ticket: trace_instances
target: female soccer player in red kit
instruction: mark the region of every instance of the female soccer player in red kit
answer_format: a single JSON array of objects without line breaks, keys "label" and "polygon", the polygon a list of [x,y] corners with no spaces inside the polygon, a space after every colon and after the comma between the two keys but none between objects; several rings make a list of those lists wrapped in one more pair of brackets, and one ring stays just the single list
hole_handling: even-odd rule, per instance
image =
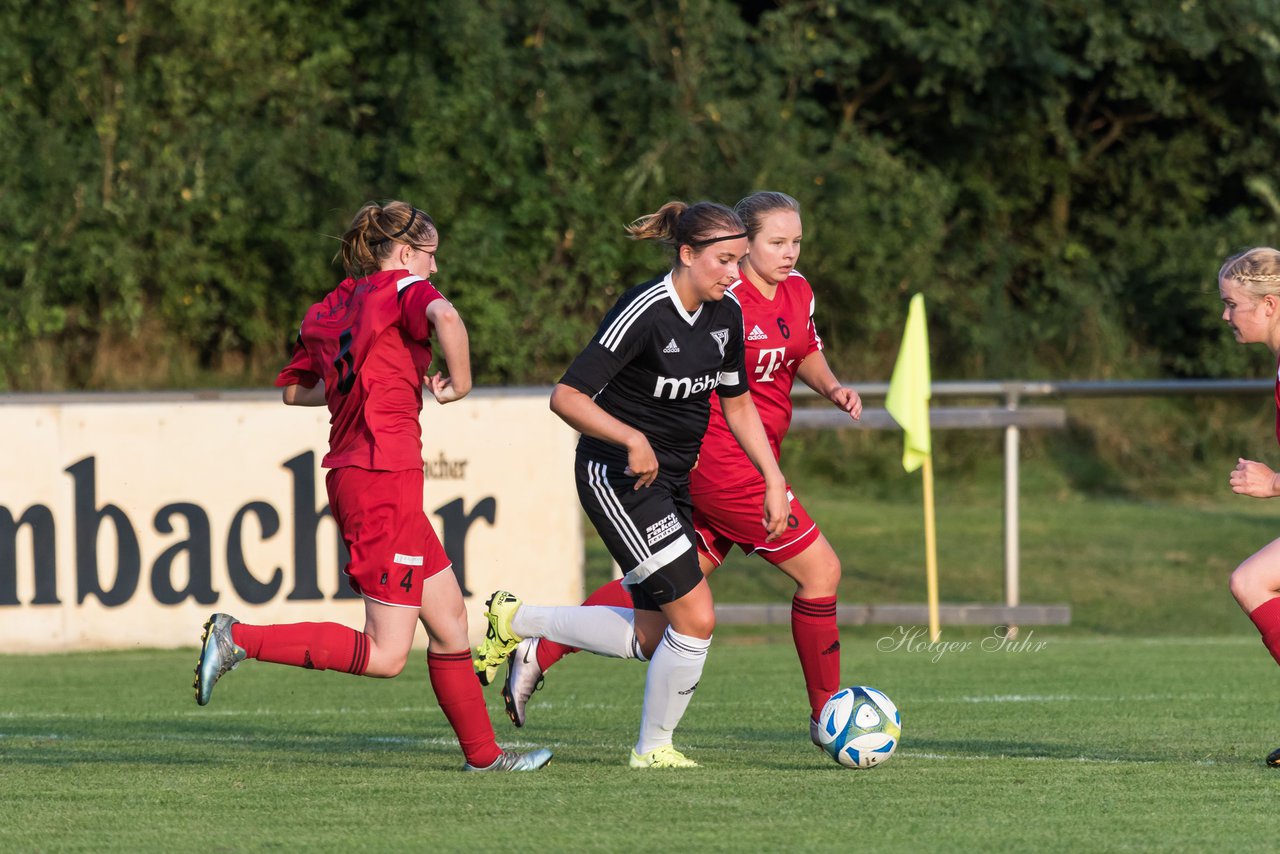
[{"label": "female soccer player in red kit", "polygon": [[[784,535],[769,542],[759,514],[765,482],[727,428],[718,398],[713,398],[710,420],[690,482],[700,566],[709,576],[736,543],[747,554],[759,554],[794,580],[798,588],[792,602],[792,633],[804,676],[811,713],[811,738],[817,717],[829,696],[840,689],[840,647],[836,616],[836,593],[842,570],[837,555],[789,488],[790,516]],[[759,412],[775,458],[791,423],[791,389],[797,377],[857,420],[863,407],[857,392],[840,384],[826,362],[813,320],[815,298],[807,280],[794,269],[803,236],[799,206],[794,198],[779,192],[757,192],[734,206],[748,233],[749,251],[741,266],[741,278],[730,290],[743,309],[745,346],[744,360],[751,396]],[[512,654],[503,691],[509,716],[518,727],[524,725],[526,702],[550,666],[573,649],[549,640],[528,639]],[[590,596],[585,604],[630,608],[629,594],[615,581]]]},{"label": "female soccer player in red kit", "polygon": [[[428,673],[440,706],[460,741],[468,771],[535,770],[551,760],[545,748],[522,754],[500,749],[472,668],[463,597],[449,561],[423,510],[424,477],[420,418],[424,383],[440,405],[457,401],[471,390],[468,334],[458,313],[427,279],[435,272],[439,233],[429,215],[399,201],[362,206],[342,238],[341,259],[349,277],[305,314],[292,360],[276,379],[286,405],[327,406],[331,413],[330,450],[323,461],[331,510],[352,556],[344,573],[365,602],[366,622],[363,632],[332,622],[258,626],[244,624],[225,614],[214,614],[206,624],[194,685],[198,704],[208,704],[216,680],[247,658],[319,670],[334,669],[358,675],[387,678],[399,675],[407,660],[418,620],[429,634]],[[429,337],[434,333],[450,374],[426,375],[433,358]]]},{"label": "female soccer player in red kit", "polygon": [[[1219,292],[1224,306],[1223,317],[1240,343],[1263,343],[1280,359],[1280,251],[1260,246],[1228,258],[1218,273]],[[1260,632],[1263,643],[1276,661],[1280,664],[1280,539],[1276,539],[1247,559],[1231,574],[1230,587],[1232,595]],[[1260,498],[1280,497],[1280,475],[1266,464],[1241,458],[1229,477],[1232,492]],[[1278,363],[1275,397],[1277,405],[1277,441],[1280,441],[1280,367]],[[1267,756],[1268,766],[1280,767],[1280,748]]]}]

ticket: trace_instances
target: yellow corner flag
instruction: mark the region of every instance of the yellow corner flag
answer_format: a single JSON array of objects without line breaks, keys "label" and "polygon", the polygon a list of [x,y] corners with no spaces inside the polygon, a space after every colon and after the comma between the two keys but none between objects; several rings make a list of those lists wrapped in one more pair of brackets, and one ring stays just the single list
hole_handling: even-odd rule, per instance
[{"label": "yellow corner flag", "polygon": [[916,294],[911,298],[906,326],[885,402],[886,409],[904,430],[903,466],[907,472],[916,471],[931,454],[931,438],[929,412],[929,401],[931,397],[931,379],[928,342],[923,294]]},{"label": "yellow corner flag", "polygon": [[923,479],[927,594],[930,638],[933,643],[940,639],[937,566],[929,403],[931,396],[931,379],[928,342],[923,295],[917,294],[911,298],[906,327],[886,398],[886,409],[904,430],[903,466],[909,473],[923,466]]}]

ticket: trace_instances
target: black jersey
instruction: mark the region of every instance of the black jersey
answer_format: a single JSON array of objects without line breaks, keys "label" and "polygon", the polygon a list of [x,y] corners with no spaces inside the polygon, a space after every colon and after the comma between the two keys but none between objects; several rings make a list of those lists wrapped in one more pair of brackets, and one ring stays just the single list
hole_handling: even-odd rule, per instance
[{"label": "black jersey", "polygon": [[[589,395],[609,414],[644,433],[655,453],[661,470],[672,475],[685,474],[694,465],[708,421],[711,392],[716,391],[723,397],[736,397],[748,391],[743,364],[743,324],[741,307],[730,293],[718,302],[702,303],[692,314],[683,308],[669,274],[625,291],[605,317],[595,337],[568,368],[561,382]],[[627,455],[625,448],[584,435],[579,442],[579,453],[602,462],[626,465]]]}]

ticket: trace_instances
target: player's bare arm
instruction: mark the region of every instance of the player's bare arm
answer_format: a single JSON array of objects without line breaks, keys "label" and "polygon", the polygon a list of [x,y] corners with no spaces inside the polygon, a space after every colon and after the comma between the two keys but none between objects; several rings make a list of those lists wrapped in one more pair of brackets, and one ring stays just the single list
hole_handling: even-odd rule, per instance
[{"label": "player's bare arm", "polygon": [[862,402],[860,396],[854,389],[843,386],[834,375],[821,351],[814,351],[803,360],[797,371],[797,376],[814,391],[831,401],[834,405],[846,412],[855,420],[859,420],[862,410]]},{"label": "player's bare arm", "polygon": [[320,380],[314,387],[310,388],[297,384],[286,386],[283,390],[282,396],[284,404],[294,406],[322,406],[326,404],[324,383]]},{"label": "player's bare arm", "polygon": [[764,522],[769,534],[765,541],[771,542],[784,532],[789,515],[786,482],[774,456],[751,396],[747,393],[733,397],[721,397],[721,406],[727,425],[753,465],[760,471],[765,481]]},{"label": "player's bare arm", "polygon": [[453,402],[467,395],[472,390],[472,377],[469,352],[469,338],[465,324],[454,306],[445,299],[431,301],[426,310],[427,317],[434,330],[443,360],[448,366],[448,377],[439,372],[426,379],[426,386],[440,404]]},{"label": "player's bare arm", "polygon": [[550,405],[553,412],[580,433],[626,448],[628,452],[627,474],[637,477],[636,489],[649,486],[656,479],[659,469],[657,458],[644,434],[609,414],[584,393],[561,382],[553,389]]}]

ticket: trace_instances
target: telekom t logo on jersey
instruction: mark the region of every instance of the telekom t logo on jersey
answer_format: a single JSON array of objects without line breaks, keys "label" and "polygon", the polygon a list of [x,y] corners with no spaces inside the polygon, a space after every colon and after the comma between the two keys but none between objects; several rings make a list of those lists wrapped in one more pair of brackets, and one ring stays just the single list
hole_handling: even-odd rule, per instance
[{"label": "telekom t logo on jersey", "polygon": [[774,373],[784,364],[785,356],[785,347],[762,349],[758,351],[758,359],[754,371],[760,382],[772,382]]}]

